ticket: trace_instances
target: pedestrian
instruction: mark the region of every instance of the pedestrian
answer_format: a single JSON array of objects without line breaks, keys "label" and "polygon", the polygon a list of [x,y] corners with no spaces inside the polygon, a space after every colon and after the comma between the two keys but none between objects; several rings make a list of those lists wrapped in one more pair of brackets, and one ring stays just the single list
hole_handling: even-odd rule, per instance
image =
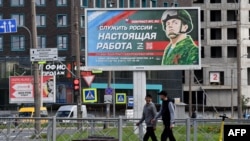
[{"label": "pedestrian", "polygon": [[157,112],[155,104],[152,101],[152,96],[149,94],[147,94],[145,98],[146,104],[144,106],[142,116],[139,122],[135,124],[138,126],[145,120],[146,126],[147,126],[146,128],[146,132],[143,138],[143,141],[148,141],[149,137],[151,137],[152,141],[157,141],[157,138],[155,134],[156,126],[156,122],[152,123],[151,120],[156,116]]},{"label": "pedestrian", "polygon": [[167,92],[165,91],[161,91],[161,92],[157,94],[160,95],[161,101],[162,99],[162,104],[160,110],[157,115],[156,115],[152,121],[152,123],[155,123],[160,116],[162,116],[162,120],[163,120],[164,127],[163,131],[161,135],[161,141],[166,141],[168,137],[170,141],[176,141],[176,140],[173,134],[173,129],[175,122],[175,114],[174,112],[175,108],[173,103],[169,98],[168,100]]}]

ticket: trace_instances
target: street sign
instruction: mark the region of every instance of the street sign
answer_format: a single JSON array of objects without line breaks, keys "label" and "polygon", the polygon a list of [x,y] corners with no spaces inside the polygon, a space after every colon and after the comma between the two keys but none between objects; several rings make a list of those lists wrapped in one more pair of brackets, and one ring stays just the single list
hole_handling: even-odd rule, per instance
[{"label": "street sign", "polygon": [[126,102],[126,93],[116,93],[116,104],[126,104],[127,100]]},{"label": "street sign", "polygon": [[30,61],[33,61],[31,62],[36,61],[57,61],[58,59],[58,49],[56,48],[41,48],[37,49],[30,49]]},{"label": "street sign", "polygon": [[91,75],[89,76],[83,76],[84,79],[87,85],[90,86],[94,79],[95,75]]},{"label": "street sign", "polygon": [[112,103],[112,95],[104,95],[104,103]]},{"label": "street sign", "polygon": [[108,95],[112,95],[114,90],[111,88],[109,87],[105,89],[105,94]]},{"label": "street sign", "polygon": [[97,102],[97,89],[95,88],[86,88],[88,89],[83,89],[83,95],[82,99],[83,97],[83,102],[89,102],[94,103],[92,102]]},{"label": "street sign", "polygon": [[0,22],[0,33],[12,33],[17,32],[17,28],[16,21],[15,19],[1,19]]},{"label": "street sign", "polygon": [[134,101],[133,96],[128,96],[128,101],[127,106],[129,107],[133,107],[134,103]]}]

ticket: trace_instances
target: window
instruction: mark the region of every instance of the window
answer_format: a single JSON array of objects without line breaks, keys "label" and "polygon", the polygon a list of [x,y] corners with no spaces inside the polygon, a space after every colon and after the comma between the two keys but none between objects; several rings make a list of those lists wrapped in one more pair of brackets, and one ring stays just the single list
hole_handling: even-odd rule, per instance
[{"label": "window", "polygon": [[200,13],[200,19],[203,23],[204,19],[204,10],[201,10]]},{"label": "window", "polygon": [[182,70],[182,84],[185,84],[185,70]]},{"label": "window", "polygon": [[81,28],[85,28],[85,17],[86,16],[82,15],[80,21],[81,19],[80,24],[80,26]]},{"label": "window", "polygon": [[35,3],[36,1],[36,6],[45,6],[45,0],[36,0]]},{"label": "window", "polygon": [[235,46],[228,46],[227,49],[228,56],[226,57],[231,58],[236,58],[237,56],[237,47]]},{"label": "window", "polygon": [[81,50],[81,51],[85,51],[85,36],[83,36],[82,35],[80,44]]},{"label": "window", "polygon": [[247,47],[247,58],[250,58],[250,47]]},{"label": "window", "polygon": [[220,71],[210,71],[209,74],[210,84],[213,85],[224,85],[224,72]]},{"label": "window", "polygon": [[96,7],[100,8],[101,6],[101,0],[96,0]]},{"label": "window", "polygon": [[249,12],[249,16],[248,14],[249,21],[250,23],[250,10]]},{"label": "window", "polygon": [[19,7],[20,6],[24,6],[24,0],[11,0],[11,6],[15,6]]},{"label": "window", "polygon": [[25,49],[24,45],[25,47],[25,37],[20,35],[16,35],[18,36],[12,36],[11,39],[11,51],[24,51]]},{"label": "window", "polygon": [[201,28],[201,40],[204,40],[204,28]]},{"label": "window", "polygon": [[67,0],[57,0],[57,6],[66,6],[67,4]]},{"label": "window", "polygon": [[210,36],[211,40],[220,40],[222,37],[221,33],[221,29],[219,28],[211,28],[210,32],[211,31],[210,35],[211,34]]},{"label": "window", "polygon": [[171,3],[171,7],[178,7],[179,4],[177,3]]},{"label": "window", "polygon": [[228,28],[227,31],[227,39],[237,39],[237,29],[235,28]]},{"label": "window", "polygon": [[238,3],[238,0],[227,0],[227,3]]},{"label": "window", "polygon": [[210,13],[210,21],[221,21],[221,11],[219,10],[211,10]]},{"label": "window", "polygon": [[247,68],[247,82],[249,86],[250,84],[250,68]]},{"label": "window", "polygon": [[65,15],[58,15],[57,18],[57,25],[58,27],[67,26],[67,16]]},{"label": "window", "polygon": [[12,19],[16,19],[16,22],[17,26],[23,26],[24,24],[24,15],[20,14],[14,14],[10,17],[12,17]]},{"label": "window", "polygon": [[129,0],[130,3],[129,4],[130,7],[135,7],[135,0]]},{"label": "window", "polygon": [[80,3],[81,7],[88,7],[88,0],[80,0]]},{"label": "window", "polygon": [[200,69],[202,70],[194,70],[194,83],[197,84],[203,84],[203,68]]},{"label": "window", "polygon": [[147,7],[147,0],[142,0],[141,3],[142,7]]},{"label": "window", "polygon": [[249,33],[248,37],[250,41],[250,28],[247,30],[249,30],[248,33],[249,31],[248,35]]},{"label": "window", "polygon": [[221,3],[221,0],[210,0],[210,3]]},{"label": "window", "polygon": [[3,0],[0,0],[0,6],[3,6]]},{"label": "window", "polygon": [[204,3],[204,0],[193,0],[193,3]]},{"label": "window", "polygon": [[0,51],[3,51],[3,36],[0,36]]},{"label": "window", "polygon": [[40,48],[46,48],[46,37],[43,35],[38,35],[37,38],[37,47]]},{"label": "window", "polygon": [[222,56],[222,48],[219,46],[212,46],[211,49],[211,58],[221,58]]},{"label": "window", "polygon": [[236,21],[237,19],[237,10],[227,10],[227,21]]},{"label": "window", "polygon": [[46,16],[44,15],[36,15],[36,24],[38,27],[45,26],[46,26]]},{"label": "window", "polygon": [[67,50],[68,48],[68,36],[66,35],[59,35],[57,38],[57,44],[58,50]]},{"label": "window", "polygon": [[119,0],[119,7],[122,8],[124,7],[124,0]]},{"label": "window", "polygon": [[168,2],[164,2],[163,5],[164,7],[168,7]]},{"label": "window", "polygon": [[152,2],[152,7],[157,7],[157,1],[155,0],[150,1]]},{"label": "window", "polygon": [[204,54],[205,51],[203,45],[201,48],[201,58],[204,58],[205,56],[205,52]]}]

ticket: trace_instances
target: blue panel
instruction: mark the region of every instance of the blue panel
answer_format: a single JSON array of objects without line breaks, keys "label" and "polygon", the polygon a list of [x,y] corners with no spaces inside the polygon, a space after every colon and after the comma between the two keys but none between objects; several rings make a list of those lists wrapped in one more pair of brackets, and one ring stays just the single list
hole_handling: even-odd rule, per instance
[{"label": "blue panel", "polygon": [[0,33],[10,33],[17,32],[17,28],[16,21],[15,19],[1,19],[0,22]]}]

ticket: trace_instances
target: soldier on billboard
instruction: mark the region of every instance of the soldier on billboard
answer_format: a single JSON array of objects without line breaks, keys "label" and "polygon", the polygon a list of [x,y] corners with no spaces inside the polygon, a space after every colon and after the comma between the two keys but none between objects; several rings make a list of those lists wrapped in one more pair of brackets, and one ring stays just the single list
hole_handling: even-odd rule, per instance
[{"label": "soldier on billboard", "polygon": [[181,9],[176,10],[170,9],[172,10],[167,10],[162,14],[162,18],[161,18],[163,30],[165,31],[166,35],[170,40],[170,42],[165,49],[164,52],[162,59],[162,65],[183,65],[198,64],[198,48],[195,44],[191,36],[186,34],[191,32],[193,28],[193,25],[191,17],[189,13],[185,10]]}]

